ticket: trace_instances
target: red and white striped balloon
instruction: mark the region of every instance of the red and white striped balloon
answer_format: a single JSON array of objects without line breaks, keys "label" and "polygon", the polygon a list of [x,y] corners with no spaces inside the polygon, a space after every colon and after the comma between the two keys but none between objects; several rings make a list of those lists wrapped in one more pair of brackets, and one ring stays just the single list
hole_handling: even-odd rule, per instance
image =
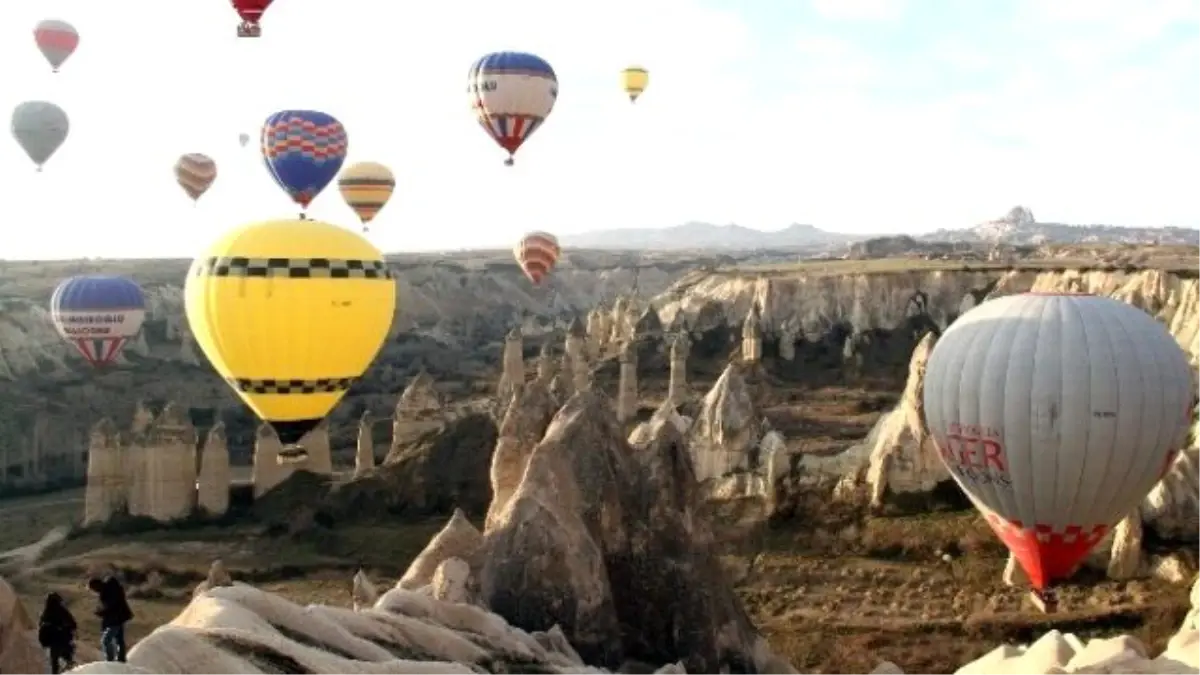
[{"label": "red and white striped balloon", "polygon": [[174,170],[178,184],[193,201],[197,200],[211,187],[217,175],[217,168],[214,160],[201,153],[188,153],[181,156],[177,161]]},{"label": "red and white striped balloon", "polygon": [[38,23],[34,30],[35,43],[52,68],[53,72],[57,72],[64,63],[76,51],[80,39],[77,30],[68,22],[57,19],[47,19]]}]

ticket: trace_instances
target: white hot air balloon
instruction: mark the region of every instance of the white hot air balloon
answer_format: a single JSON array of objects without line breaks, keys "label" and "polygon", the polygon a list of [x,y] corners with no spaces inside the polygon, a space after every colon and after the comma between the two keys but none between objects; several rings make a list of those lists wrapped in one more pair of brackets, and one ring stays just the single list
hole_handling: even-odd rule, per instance
[{"label": "white hot air balloon", "polygon": [[69,121],[65,112],[56,104],[44,101],[28,101],[18,104],[12,113],[11,132],[18,143],[41,171],[42,167],[63,143],[69,132]]},{"label": "white hot air balloon", "polygon": [[1173,337],[1151,316],[1124,302],[1090,295],[1029,293],[990,300],[962,315],[941,337],[927,361],[924,389],[926,425],[944,464],[1027,574],[1043,609],[1054,610],[1052,582],[1069,577],[1087,554],[1117,522],[1131,512],[1167,471],[1185,439],[1194,390],[1188,359]]}]

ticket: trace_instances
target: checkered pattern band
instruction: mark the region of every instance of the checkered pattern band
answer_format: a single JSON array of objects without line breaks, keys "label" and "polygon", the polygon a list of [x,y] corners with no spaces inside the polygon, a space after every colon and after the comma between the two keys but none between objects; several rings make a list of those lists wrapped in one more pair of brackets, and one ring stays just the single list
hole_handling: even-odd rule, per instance
[{"label": "checkered pattern band", "polygon": [[298,395],[324,393],[335,393],[347,391],[358,378],[327,378],[308,380],[286,379],[260,379],[226,378],[227,382],[238,391],[246,393],[259,394]]},{"label": "checkered pattern band", "polygon": [[990,513],[985,516],[991,526],[1001,538],[1022,540],[1043,545],[1073,545],[1078,544],[1095,545],[1104,539],[1110,529],[1108,525],[1095,525],[1088,527],[1076,525],[1069,525],[1057,530],[1049,525],[1037,524],[1030,528],[1026,527],[1019,521],[1009,521],[994,513]]},{"label": "checkered pattern band", "polygon": [[316,258],[253,258],[232,256],[234,257],[211,257],[195,267],[195,276],[308,279],[392,279],[390,267],[382,260],[359,260]]}]

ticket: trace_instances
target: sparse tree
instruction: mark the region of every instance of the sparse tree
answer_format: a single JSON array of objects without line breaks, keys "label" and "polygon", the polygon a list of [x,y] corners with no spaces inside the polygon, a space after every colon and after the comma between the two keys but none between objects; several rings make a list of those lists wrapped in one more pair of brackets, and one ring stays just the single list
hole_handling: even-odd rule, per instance
[{"label": "sparse tree", "polygon": [[1025,206],[1018,205],[1009,210],[1009,211],[1003,219],[1004,221],[1014,225],[1033,225],[1036,221],[1031,210]]}]

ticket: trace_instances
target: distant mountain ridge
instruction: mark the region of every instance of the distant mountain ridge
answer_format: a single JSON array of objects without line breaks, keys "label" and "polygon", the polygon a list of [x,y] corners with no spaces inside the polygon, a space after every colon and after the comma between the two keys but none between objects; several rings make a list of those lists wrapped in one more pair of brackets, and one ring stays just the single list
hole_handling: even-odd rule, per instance
[{"label": "distant mountain ridge", "polygon": [[709,249],[744,250],[749,249],[846,245],[869,237],[831,232],[806,224],[793,224],[780,231],[763,231],[734,224],[718,225],[700,222],[689,222],[684,224],[665,228],[639,228],[599,230],[560,237],[560,245],[581,248],[606,249],[666,250]]},{"label": "distant mountain ridge", "polygon": [[[578,248],[678,251],[692,249],[727,250],[809,248],[832,252],[855,242],[870,239],[881,235],[861,235],[832,232],[807,224],[793,224],[779,231],[764,231],[734,224],[721,225],[699,222],[689,222],[681,225],[662,228],[607,229],[560,236],[560,245]],[[961,229],[943,229],[915,237],[920,241],[932,241],[1025,244],[1058,243],[1148,243],[1200,245],[1200,230],[1173,226],[1154,228],[1031,222],[1027,219],[1004,218]]]}]

